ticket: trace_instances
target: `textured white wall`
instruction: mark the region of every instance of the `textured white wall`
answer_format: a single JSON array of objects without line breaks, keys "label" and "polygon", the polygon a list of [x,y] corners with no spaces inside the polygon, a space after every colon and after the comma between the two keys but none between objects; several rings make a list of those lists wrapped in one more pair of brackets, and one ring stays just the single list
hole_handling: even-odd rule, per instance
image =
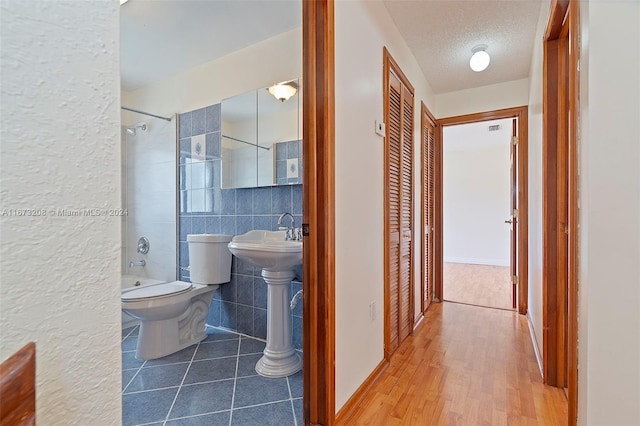
[{"label": "textured white wall", "polygon": [[[432,92],[420,69],[394,24],[382,2],[356,1],[336,1],[335,6],[336,171],[336,254],[336,409],[340,409],[383,358],[383,185],[383,139],[374,133],[374,120],[383,120],[383,46],[387,47],[415,88],[415,193],[420,194],[419,177],[420,101],[424,100],[428,108],[433,104]],[[415,248],[415,291],[419,296],[420,276],[420,221],[416,220],[414,234]],[[376,303],[376,318],[369,321],[369,302]],[[415,209],[416,219],[420,214],[420,201],[416,198]],[[415,314],[419,314],[420,297],[416,297]]]},{"label": "textured white wall", "polygon": [[503,138],[501,147],[484,149],[480,148],[455,149],[456,142],[464,142],[448,136],[449,127],[444,128],[443,206],[444,212],[444,262],[510,266],[510,227],[504,222],[510,215],[510,125],[502,133]]},{"label": "textured white wall", "polygon": [[[37,344],[37,414],[39,425],[117,425],[121,422],[120,324],[120,218],[115,216],[54,217],[55,209],[120,208],[120,151],[118,2],[36,1],[2,0],[1,6],[1,160],[1,210],[7,213],[0,216],[2,240],[0,262],[0,359],[4,360],[30,340]],[[12,209],[45,209],[45,217],[13,216]]]},{"label": "textured white wall", "polygon": [[579,425],[640,425],[640,295],[640,146],[638,137],[640,130],[640,2],[634,1],[593,1],[580,3],[582,32],[581,87],[580,181],[579,186],[580,206],[579,281],[579,402]]},{"label": "textured white wall", "polygon": [[530,87],[529,91],[528,118],[528,165],[529,229],[528,272],[528,314],[534,329],[539,354],[542,354],[543,336],[543,279],[542,270],[543,264],[542,195],[542,137],[543,125],[542,108],[543,86],[543,37],[549,14],[549,1],[544,0],[541,7],[532,57],[529,79]]},{"label": "textured white wall", "polygon": [[441,118],[462,115],[485,111],[528,105],[528,94],[529,86],[528,79],[522,79],[513,81],[475,88],[435,95],[435,106],[432,112],[437,118]]}]

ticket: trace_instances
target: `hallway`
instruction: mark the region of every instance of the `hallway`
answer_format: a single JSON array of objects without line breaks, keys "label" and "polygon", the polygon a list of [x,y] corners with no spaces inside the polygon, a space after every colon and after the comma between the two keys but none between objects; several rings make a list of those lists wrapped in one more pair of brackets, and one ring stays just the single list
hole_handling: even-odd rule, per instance
[{"label": "hallway", "polygon": [[458,263],[445,262],[443,272],[444,300],[454,302],[501,309],[513,310],[512,303],[512,286],[509,266],[482,265]]},{"label": "hallway", "polygon": [[532,345],[526,317],[507,311],[444,302],[431,305],[421,325],[398,349],[387,368],[354,410],[354,415],[341,422],[346,425],[495,425],[565,425],[567,421],[567,403],[563,390],[543,385]]}]

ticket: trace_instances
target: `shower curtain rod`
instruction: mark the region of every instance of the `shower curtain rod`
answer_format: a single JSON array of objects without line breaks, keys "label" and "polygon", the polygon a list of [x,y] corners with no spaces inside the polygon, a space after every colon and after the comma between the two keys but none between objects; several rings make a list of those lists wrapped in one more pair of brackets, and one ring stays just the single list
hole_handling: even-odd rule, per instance
[{"label": "shower curtain rod", "polygon": [[149,113],[134,109],[123,106],[121,106],[121,109],[128,111],[145,115],[164,120],[168,121],[172,121],[172,118],[169,118]]},{"label": "shower curtain rod", "polygon": [[269,149],[270,151],[271,147],[267,147],[261,146],[256,143],[254,143],[246,141],[229,136],[222,134],[222,137],[239,142],[245,144],[257,147],[268,151]]}]

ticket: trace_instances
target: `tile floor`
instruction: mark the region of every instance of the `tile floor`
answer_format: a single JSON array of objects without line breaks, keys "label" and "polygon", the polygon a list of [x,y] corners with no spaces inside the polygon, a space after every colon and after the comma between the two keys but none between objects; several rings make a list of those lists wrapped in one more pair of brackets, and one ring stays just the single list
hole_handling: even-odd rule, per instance
[{"label": "tile floor", "polygon": [[138,327],[123,330],[122,339],[123,426],[134,425],[165,425],[250,426],[254,425],[295,426],[302,425],[302,372],[280,379],[269,379],[257,375],[254,368],[265,346],[263,341],[212,327],[207,327],[208,337],[203,341],[179,352],[156,360],[141,361],[135,358]]}]

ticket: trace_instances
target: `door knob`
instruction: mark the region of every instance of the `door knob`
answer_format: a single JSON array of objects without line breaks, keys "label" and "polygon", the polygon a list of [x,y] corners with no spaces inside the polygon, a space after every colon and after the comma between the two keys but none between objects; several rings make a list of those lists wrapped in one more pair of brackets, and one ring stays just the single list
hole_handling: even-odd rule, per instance
[{"label": "door knob", "polygon": [[513,222],[510,218],[509,220],[505,220],[505,223],[512,224]]}]

